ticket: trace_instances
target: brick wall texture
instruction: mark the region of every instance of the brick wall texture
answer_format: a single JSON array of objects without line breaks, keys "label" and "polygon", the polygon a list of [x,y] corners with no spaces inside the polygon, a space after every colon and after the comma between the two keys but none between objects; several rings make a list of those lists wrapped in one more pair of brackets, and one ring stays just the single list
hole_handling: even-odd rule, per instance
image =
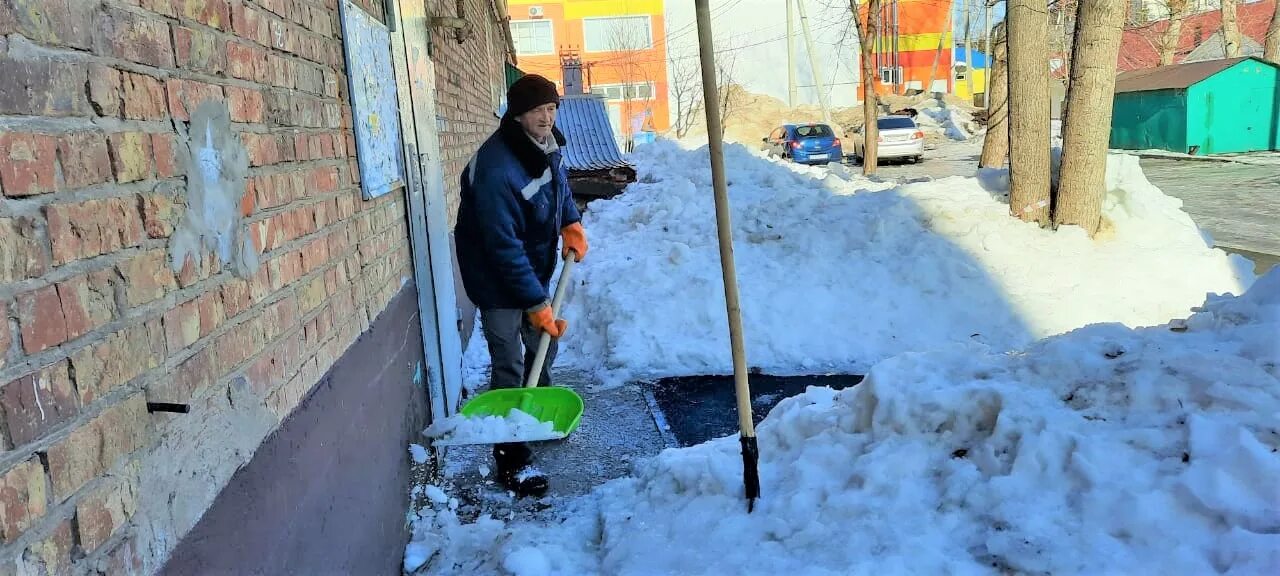
[{"label": "brick wall texture", "polygon": [[428,10],[433,14],[463,17],[474,25],[460,44],[453,29],[435,28],[432,33],[433,60],[436,64],[436,105],[450,228],[456,223],[459,200],[460,176],[475,151],[498,126],[497,112],[500,96],[505,93],[504,66],[506,56],[504,38],[494,12],[489,0],[463,0],[463,15],[457,15],[457,2],[453,0],[427,0]]},{"label": "brick wall texture", "polygon": [[[0,574],[146,573],[154,571],[207,505],[142,488],[197,483],[223,484],[387,305],[412,273],[404,196],[397,191],[370,202],[361,199],[336,0],[0,0],[0,371]],[[239,277],[209,249],[183,263],[175,274],[169,263],[169,237],[187,216],[187,174],[176,154],[182,139],[178,128],[204,99],[225,103],[251,162],[240,208],[261,263],[251,277]],[[467,1],[476,34],[460,46],[448,30],[433,33],[451,219],[457,212],[457,176],[476,146],[494,128],[495,86],[501,87],[502,42],[487,1]],[[226,420],[235,411],[267,415],[228,465],[188,481],[148,459],[160,446],[192,463],[229,451],[222,434],[174,434],[202,418]],[[190,414],[148,412],[148,401],[187,404]],[[358,1],[381,20],[381,0]],[[438,7],[443,15],[455,15],[452,0]]]}]

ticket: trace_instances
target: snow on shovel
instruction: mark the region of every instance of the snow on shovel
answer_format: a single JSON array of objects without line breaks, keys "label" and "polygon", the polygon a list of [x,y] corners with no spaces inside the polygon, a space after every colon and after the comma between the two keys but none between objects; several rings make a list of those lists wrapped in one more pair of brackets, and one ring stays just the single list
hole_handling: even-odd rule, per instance
[{"label": "snow on shovel", "polygon": [[[541,387],[537,386],[551,343],[551,335],[543,331],[525,386],[521,388],[490,390],[475,397],[466,403],[457,414],[433,424],[422,432],[437,446],[543,441],[564,438],[579,426],[584,406],[581,397],[571,389],[563,387]],[[572,257],[566,255],[552,302],[552,316],[557,319],[569,283],[568,278],[575,263]]]}]

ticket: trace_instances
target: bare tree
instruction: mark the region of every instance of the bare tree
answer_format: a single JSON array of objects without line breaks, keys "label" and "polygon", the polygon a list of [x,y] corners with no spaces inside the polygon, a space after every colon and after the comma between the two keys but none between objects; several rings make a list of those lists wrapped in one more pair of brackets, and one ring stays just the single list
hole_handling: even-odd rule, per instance
[{"label": "bare tree", "polygon": [[878,24],[880,20],[876,17],[880,12],[881,0],[870,0],[865,22],[859,12],[857,0],[850,0],[851,13],[856,26],[861,55],[861,73],[864,96],[863,100],[864,122],[862,135],[863,147],[862,155],[863,173],[869,176],[875,174],[878,166],[878,98],[875,85],[876,74],[873,68],[874,51],[874,40],[879,34]]},{"label": "bare tree", "polygon": [[1048,55],[1048,15],[1043,1],[1023,0],[1009,0],[1007,16],[1007,38],[1009,89],[1010,180],[1010,209],[1012,215],[1025,221],[1049,225],[1050,219],[1051,139],[1049,77],[1047,69]]},{"label": "bare tree", "polygon": [[1092,236],[1099,230],[1105,189],[1105,171],[1111,124],[1117,60],[1123,29],[1118,23],[1124,16],[1125,0],[1080,0],[1076,28],[1068,107],[1072,112],[1064,121],[1063,133],[1064,139],[1057,200],[1053,215],[1055,225],[1079,225]]},{"label": "bare tree", "polygon": [[725,49],[717,50],[716,65],[716,75],[717,79],[722,136],[730,121],[738,110],[737,104],[741,99],[740,91],[734,81],[736,70],[736,50]]},{"label": "bare tree", "polygon": [[[631,102],[638,99],[647,103],[643,108],[646,112],[652,113],[652,85],[653,71],[647,59],[647,50],[651,47],[652,41],[648,27],[629,25],[630,20],[616,22],[609,28],[608,47],[613,54],[609,59],[610,66],[617,70],[622,84],[621,91],[623,119],[621,129],[629,151],[634,134],[630,117],[636,113]],[[641,96],[641,91],[648,95]]]},{"label": "bare tree", "polygon": [[1263,57],[1267,60],[1275,64],[1280,65],[1280,1],[1276,1],[1274,5],[1273,14],[1266,32]]},{"label": "bare tree", "polygon": [[990,93],[987,100],[987,129],[984,139],[984,144],[979,166],[997,168],[1005,166],[1009,151],[1008,105],[1007,50],[1007,37],[1004,21],[996,25],[993,55],[992,73],[990,77]]},{"label": "bare tree", "polygon": [[1223,43],[1226,58],[1238,58],[1241,54],[1241,37],[1237,20],[1237,0],[1220,0]]},{"label": "bare tree", "polygon": [[669,56],[668,62],[671,76],[670,85],[670,97],[675,107],[675,121],[672,127],[677,138],[682,138],[686,136],[691,128],[697,121],[702,99],[702,90],[699,71],[696,60],[680,56],[674,50]]},{"label": "bare tree", "polygon": [[1158,47],[1160,55],[1160,65],[1165,66],[1174,64],[1175,57],[1181,34],[1183,22],[1192,3],[1188,0],[1162,0],[1169,16],[1167,26],[1162,35]]}]

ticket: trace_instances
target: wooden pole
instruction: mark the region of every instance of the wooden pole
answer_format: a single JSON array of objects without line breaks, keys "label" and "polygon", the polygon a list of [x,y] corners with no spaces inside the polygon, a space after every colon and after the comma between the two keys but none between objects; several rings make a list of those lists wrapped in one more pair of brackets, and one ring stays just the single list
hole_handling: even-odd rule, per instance
[{"label": "wooden pole", "polygon": [[[705,106],[719,246],[733,361],[734,376],[744,467],[744,484],[749,513],[753,508],[755,499],[759,497],[758,446],[754,428],[735,264],[733,256],[732,229],[723,156],[723,138],[721,120],[717,106]],[[704,95],[704,102],[719,102],[718,88],[709,4],[709,0],[695,0]]]}]

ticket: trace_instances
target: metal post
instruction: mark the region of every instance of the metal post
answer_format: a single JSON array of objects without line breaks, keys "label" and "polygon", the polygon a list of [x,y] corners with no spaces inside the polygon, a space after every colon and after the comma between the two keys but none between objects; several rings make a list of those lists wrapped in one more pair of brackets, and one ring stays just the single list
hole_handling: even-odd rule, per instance
[{"label": "metal post", "polygon": [[834,130],[839,131],[839,127],[835,126],[830,115],[826,92],[824,88],[823,77],[812,41],[804,0],[797,0],[802,31],[806,45],[806,49],[814,78],[820,106],[822,111],[823,120]]},{"label": "metal post", "polygon": [[794,41],[793,34],[794,26],[793,22],[794,0],[786,0],[786,27],[788,86],[788,106],[792,107],[796,106],[797,96],[797,87],[795,75]]},{"label": "metal post", "polygon": [[994,55],[994,50],[992,36],[992,9],[994,0],[988,0],[985,4],[983,31],[984,29],[984,53],[986,54],[987,62],[984,72],[983,90],[985,107],[990,111],[990,106],[988,102],[990,98],[990,78],[992,69],[994,65],[993,59]]},{"label": "metal post", "polygon": [[900,40],[899,21],[899,7],[898,0],[892,0],[892,14],[891,14],[893,25],[892,35],[893,63],[893,75],[896,94],[901,95],[904,93],[904,84],[901,72],[901,57],[899,41]]},{"label": "metal post", "polygon": [[[704,110],[706,115],[719,246],[733,361],[735,385],[744,468],[744,487],[750,513],[760,492],[758,470],[758,445],[754,428],[735,265],[733,256],[732,229],[723,156],[723,135],[718,105],[705,105]],[[695,0],[704,95],[704,103],[719,103],[719,98],[709,4],[709,0]]]}]

